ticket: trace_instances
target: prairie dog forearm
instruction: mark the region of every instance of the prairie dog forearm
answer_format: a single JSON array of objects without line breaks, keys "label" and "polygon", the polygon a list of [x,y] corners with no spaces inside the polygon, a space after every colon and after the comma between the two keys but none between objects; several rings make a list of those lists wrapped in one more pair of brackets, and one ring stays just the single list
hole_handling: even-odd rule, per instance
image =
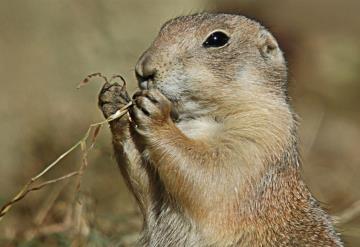
[{"label": "prairie dog forearm", "polygon": [[149,204],[149,175],[147,170],[143,163],[142,156],[131,135],[128,120],[122,120],[115,122],[111,123],[111,128],[113,139],[113,144],[115,156],[117,162],[121,172],[129,188],[134,195],[144,216],[146,215],[148,210]]}]

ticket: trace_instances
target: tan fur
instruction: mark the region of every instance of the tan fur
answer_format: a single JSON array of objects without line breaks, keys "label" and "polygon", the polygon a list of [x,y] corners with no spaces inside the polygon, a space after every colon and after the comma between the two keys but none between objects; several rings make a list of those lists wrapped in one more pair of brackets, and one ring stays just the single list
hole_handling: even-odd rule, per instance
[{"label": "tan fur", "polygon": [[[296,122],[286,96],[287,72],[286,63],[274,37],[258,23],[243,16],[205,13],[173,19],[166,23],[151,46],[139,60],[136,68],[142,88],[134,97],[135,106],[131,110],[132,123],[122,120],[112,123],[112,129],[115,152],[121,171],[138,202],[144,217],[144,227],[139,245],[144,246],[343,246],[325,212],[321,210],[299,176],[300,161],[297,149]],[[230,36],[229,44],[220,48],[204,48],[202,44],[208,35],[215,30],[221,30]],[[105,116],[111,114],[102,107]],[[112,96],[114,105],[118,96]],[[144,75],[151,70],[150,76]]]}]

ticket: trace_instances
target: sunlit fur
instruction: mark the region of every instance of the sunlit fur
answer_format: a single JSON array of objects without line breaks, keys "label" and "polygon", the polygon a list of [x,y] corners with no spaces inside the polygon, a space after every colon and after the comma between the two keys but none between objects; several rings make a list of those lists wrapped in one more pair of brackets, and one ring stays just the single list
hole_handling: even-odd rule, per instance
[{"label": "sunlit fur", "polygon": [[[123,175],[138,202],[144,218],[144,225],[139,242],[140,246],[316,246],[342,246],[329,218],[320,208],[301,179],[299,173],[300,160],[297,149],[296,119],[289,105],[286,91],[287,83],[287,67],[282,53],[272,35],[258,23],[243,16],[205,13],[175,18],[166,23],[153,43],[144,54],[150,58],[147,62],[156,68],[156,74],[148,87],[157,89],[170,100],[177,117],[161,122],[150,122],[148,131],[139,135],[132,125],[116,122],[111,125],[116,157]],[[202,43],[213,30],[221,30],[230,35],[229,45],[219,48],[203,48]]]}]

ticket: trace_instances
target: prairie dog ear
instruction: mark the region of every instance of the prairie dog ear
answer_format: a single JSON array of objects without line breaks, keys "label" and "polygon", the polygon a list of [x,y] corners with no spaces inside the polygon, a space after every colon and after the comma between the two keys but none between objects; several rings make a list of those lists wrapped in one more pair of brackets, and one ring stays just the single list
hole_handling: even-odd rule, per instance
[{"label": "prairie dog ear", "polygon": [[258,40],[258,48],[260,52],[260,53],[264,58],[268,60],[269,59],[275,62],[284,62],[284,60],[282,52],[280,49],[276,40],[270,32],[265,29],[261,29],[259,33]]}]

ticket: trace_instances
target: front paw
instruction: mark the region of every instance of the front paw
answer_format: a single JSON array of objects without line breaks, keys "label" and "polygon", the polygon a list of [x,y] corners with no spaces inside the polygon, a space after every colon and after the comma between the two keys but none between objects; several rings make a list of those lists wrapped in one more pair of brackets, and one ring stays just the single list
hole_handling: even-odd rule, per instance
[{"label": "front paw", "polygon": [[118,110],[129,102],[130,102],[130,98],[127,93],[123,86],[116,82],[111,84],[107,82],[108,83],[105,83],[100,92],[98,98],[98,104],[105,118],[107,118],[113,114]]},{"label": "front paw", "polygon": [[145,135],[151,132],[155,128],[160,127],[172,121],[170,115],[172,104],[160,91],[155,89],[149,90],[143,90],[138,92],[134,94],[133,99],[134,105],[130,111],[131,118],[136,129],[139,133]]}]

